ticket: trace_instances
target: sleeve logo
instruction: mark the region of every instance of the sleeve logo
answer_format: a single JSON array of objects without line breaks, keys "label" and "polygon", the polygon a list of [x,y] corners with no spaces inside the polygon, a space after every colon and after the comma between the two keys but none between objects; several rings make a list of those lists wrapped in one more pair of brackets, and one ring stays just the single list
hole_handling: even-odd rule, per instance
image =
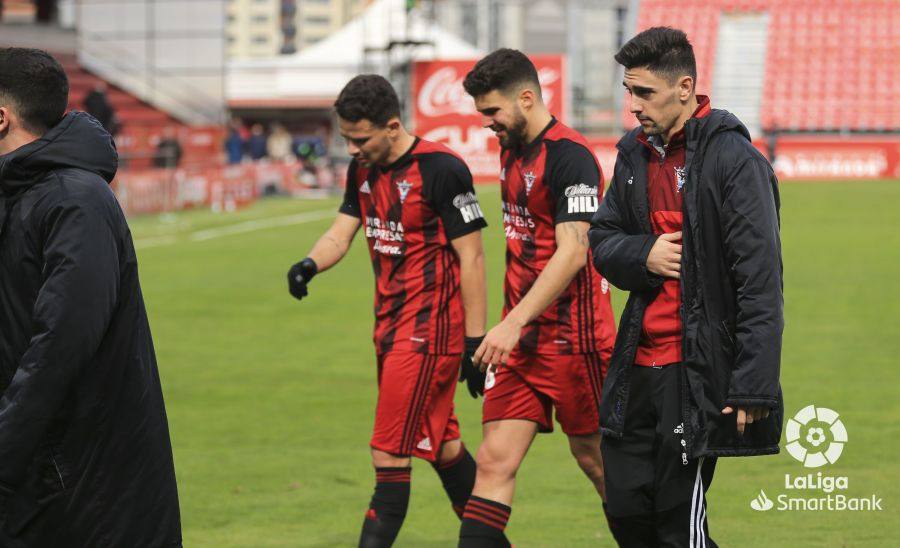
[{"label": "sleeve logo", "polygon": [[580,184],[567,187],[564,193],[567,199],[567,210],[569,214],[582,213],[592,213],[597,211],[598,205],[597,188],[589,186],[581,182]]},{"label": "sleeve logo", "polygon": [[465,223],[468,223],[476,219],[484,218],[484,216],[476,197],[474,193],[469,192],[459,194],[453,198],[452,203],[460,212]]}]

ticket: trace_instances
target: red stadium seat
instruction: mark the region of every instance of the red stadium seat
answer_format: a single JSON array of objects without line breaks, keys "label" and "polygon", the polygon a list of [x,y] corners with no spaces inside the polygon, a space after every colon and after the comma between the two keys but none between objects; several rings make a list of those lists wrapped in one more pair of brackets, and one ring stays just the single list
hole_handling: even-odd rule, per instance
[{"label": "red stadium seat", "polygon": [[[765,77],[760,117],[763,129],[828,130],[895,130],[900,127],[900,24],[900,3],[892,0],[875,0],[864,2],[849,0],[696,0],[675,3],[664,0],[642,0],[638,17],[638,29],[661,25],[673,26],[686,31],[694,46],[698,67],[698,92],[709,93],[712,82],[719,20],[721,12],[769,12],[769,22]],[[634,127],[634,117],[626,111],[622,116],[626,127]]]}]

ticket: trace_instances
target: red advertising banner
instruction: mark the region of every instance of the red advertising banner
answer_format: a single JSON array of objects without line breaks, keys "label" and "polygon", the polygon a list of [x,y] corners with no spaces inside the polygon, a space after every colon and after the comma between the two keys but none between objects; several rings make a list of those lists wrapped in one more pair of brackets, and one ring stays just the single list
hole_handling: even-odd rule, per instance
[{"label": "red advertising banner", "polygon": [[900,137],[880,136],[850,136],[846,137],[824,136],[784,136],[777,139],[774,167],[777,175],[781,180],[798,179],[871,179],[900,178]]},{"label": "red advertising banner", "polygon": [[[441,60],[415,63],[413,70],[413,113],[416,135],[424,139],[445,144],[462,156],[468,164],[477,182],[496,182],[499,176],[499,143],[491,130],[483,127],[481,115],[475,110],[473,101],[464,90],[462,82],[477,60],[467,59],[463,60]],[[551,113],[561,120],[565,120],[565,77],[564,58],[559,55],[540,55],[531,57],[537,69],[542,88],[542,95]]]},{"label": "red advertising banner", "polygon": [[604,188],[609,188],[609,183],[613,175],[616,158],[618,152],[616,145],[620,138],[618,137],[605,137],[587,136],[587,140],[594,154],[597,158],[600,164],[604,180]]},{"label": "red advertising banner", "polygon": [[[852,180],[900,178],[900,137],[882,136],[858,136],[844,137],[824,136],[781,136],[776,140],[774,169],[780,181],[801,180]],[[612,177],[617,151],[615,147],[619,137],[587,137],[592,149],[599,160],[606,180]],[[770,160],[769,142],[763,138],[752,142]]]}]

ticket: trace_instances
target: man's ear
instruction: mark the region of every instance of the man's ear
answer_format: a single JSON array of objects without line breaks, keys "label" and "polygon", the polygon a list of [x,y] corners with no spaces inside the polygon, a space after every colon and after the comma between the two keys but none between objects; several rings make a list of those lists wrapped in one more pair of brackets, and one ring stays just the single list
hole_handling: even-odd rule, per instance
[{"label": "man's ear", "polygon": [[521,109],[526,112],[530,111],[533,108],[537,101],[537,95],[535,91],[527,87],[522,89],[519,93],[518,98],[518,102]]},{"label": "man's ear", "polygon": [[6,107],[0,107],[0,133],[4,133],[8,131],[10,126],[11,117],[10,110]]},{"label": "man's ear", "polygon": [[679,79],[677,86],[679,98],[681,102],[686,103],[694,92],[694,79],[690,76],[684,76]]},{"label": "man's ear", "polygon": [[385,126],[388,130],[391,137],[396,137],[399,131],[402,126],[401,122],[399,118],[395,116],[388,120]]}]

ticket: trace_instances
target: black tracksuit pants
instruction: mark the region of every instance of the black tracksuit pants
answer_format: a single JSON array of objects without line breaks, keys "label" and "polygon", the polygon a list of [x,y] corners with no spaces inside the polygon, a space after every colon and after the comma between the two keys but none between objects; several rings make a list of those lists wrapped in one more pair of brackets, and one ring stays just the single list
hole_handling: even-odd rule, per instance
[{"label": "black tracksuit pants", "polygon": [[602,443],[607,499],[607,512],[612,533],[619,545],[626,548],[659,547],[685,547],[712,548],[717,545],[709,538],[707,522],[705,493],[711,483],[716,459],[711,457],[688,460],[683,453],[681,406],[681,364],[672,364],[661,367],[633,366],[623,435],[621,439],[605,435]]}]

